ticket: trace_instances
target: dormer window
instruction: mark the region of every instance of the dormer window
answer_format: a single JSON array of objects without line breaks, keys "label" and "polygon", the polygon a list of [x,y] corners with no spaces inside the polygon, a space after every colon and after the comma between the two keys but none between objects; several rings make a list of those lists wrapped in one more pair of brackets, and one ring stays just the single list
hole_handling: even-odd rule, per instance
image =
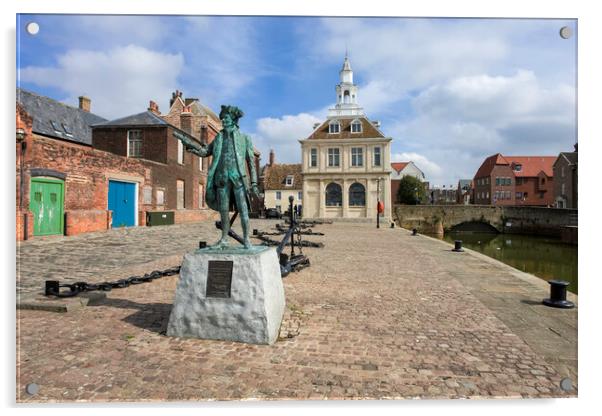
[{"label": "dormer window", "polygon": [[362,125],[360,121],[361,120],[355,119],[351,124],[351,132],[354,133],[361,133],[362,131]]},{"label": "dormer window", "polygon": [[62,124],[63,129],[68,137],[73,137],[73,133],[69,126],[67,124],[63,123]]},{"label": "dormer window", "polygon": [[62,136],[62,130],[60,126],[57,122],[50,120],[50,123],[52,127],[57,134]]},{"label": "dormer window", "polygon": [[514,169],[516,172],[520,172],[522,169],[522,165],[520,164],[515,164]]},{"label": "dormer window", "polygon": [[288,186],[293,186],[294,176],[292,175],[287,175],[285,182],[285,185]]},{"label": "dormer window", "polygon": [[332,121],[329,125],[329,133],[333,134],[334,133],[340,133],[340,123],[337,121]]}]

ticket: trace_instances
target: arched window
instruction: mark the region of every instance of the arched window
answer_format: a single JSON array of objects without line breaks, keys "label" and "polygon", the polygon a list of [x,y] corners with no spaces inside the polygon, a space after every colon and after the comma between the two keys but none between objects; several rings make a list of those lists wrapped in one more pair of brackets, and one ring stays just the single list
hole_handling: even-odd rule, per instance
[{"label": "arched window", "polygon": [[350,103],[350,94],[349,90],[345,90],[344,93],[344,103],[346,104]]},{"label": "arched window", "polygon": [[351,185],[349,189],[349,206],[365,206],[365,187],[361,184],[356,182]]},{"label": "arched window", "polygon": [[351,132],[354,133],[361,133],[362,131],[362,125],[360,121],[361,120],[355,119],[357,120],[353,120],[351,124]]},{"label": "arched window", "polygon": [[340,131],[340,123],[336,120],[334,120],[330,122],[329,127],[329,133],[339,133]]},{"label": "arched window", "polygon": [[332,207],[333,206],[342,206],[342,190],[340,184],[334,183],[329,183],[326,187],[326,206]]}]

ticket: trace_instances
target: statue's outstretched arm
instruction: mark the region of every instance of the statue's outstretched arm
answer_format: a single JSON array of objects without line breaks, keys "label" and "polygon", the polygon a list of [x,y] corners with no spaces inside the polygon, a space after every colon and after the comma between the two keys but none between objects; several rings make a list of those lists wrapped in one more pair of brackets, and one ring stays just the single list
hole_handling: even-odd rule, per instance
[{"label": "statue's outstretched arm", "polygon": [[174,130],[173,133],[174,137],[175,137],[182,142],[188,152],[195,154],[202,157],[210,156],[212,154],[213,146],[212,147],[213,142],[208,146],[197,143],[192,140],[187,136],[178,131]]}]

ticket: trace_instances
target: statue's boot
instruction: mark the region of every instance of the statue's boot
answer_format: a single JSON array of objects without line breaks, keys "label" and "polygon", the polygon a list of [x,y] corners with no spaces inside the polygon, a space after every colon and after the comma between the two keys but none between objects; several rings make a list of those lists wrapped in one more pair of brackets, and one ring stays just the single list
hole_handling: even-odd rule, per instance
[{"label": "statue's boot", "polygon": [[243,244],[246,249],[250,249],[252,246],[252,244],[249,238],[247,237],[245,238],[244,239],[244,244]]},{"label": "statue's boot", "polygon": [[216,243],[214,247],[222,249],[225,249],[229,247],[229,242],[227,238],[222,238]]}]

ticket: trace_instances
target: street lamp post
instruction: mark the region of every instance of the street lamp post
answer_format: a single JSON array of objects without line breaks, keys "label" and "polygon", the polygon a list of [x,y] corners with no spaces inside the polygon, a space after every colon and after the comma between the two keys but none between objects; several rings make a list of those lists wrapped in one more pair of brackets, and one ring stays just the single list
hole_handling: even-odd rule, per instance
[{"label": "street lamp post", "polygon": [[379,211],[380,197],[380,178],[377,178],[377,201],[376,208],[377,213],[376,220],[376,227],[379,228],[380,228],[379,219],[379,214],[378,209]]}]

